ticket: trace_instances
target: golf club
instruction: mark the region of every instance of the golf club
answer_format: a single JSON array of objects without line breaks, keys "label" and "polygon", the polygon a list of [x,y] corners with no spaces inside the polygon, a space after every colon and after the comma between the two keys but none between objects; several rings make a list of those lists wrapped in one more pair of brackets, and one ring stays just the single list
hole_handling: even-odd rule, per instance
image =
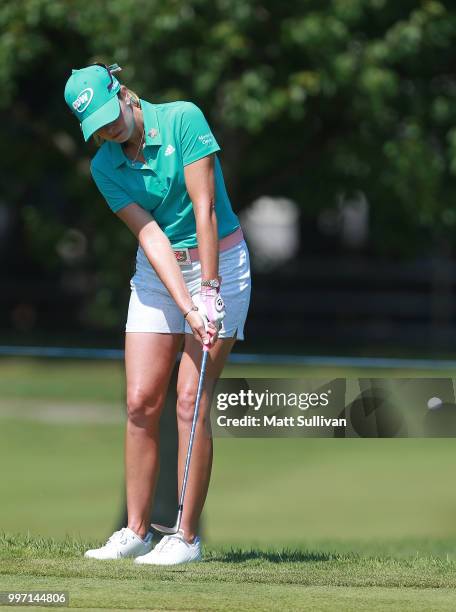
[{"label": "golf club", "polygon": [[193,418],[187,453],[181,492],[179,501],[177,518],[174,527],[168,527],[153,523],[150,525],[157,531],[164,534],[175,534],[179,531],[183,512],[183,506],[191,457],[195,431],[199,412],[199,406],[203,385],[209,348],[203,344],[202,360],[199,378]]}]

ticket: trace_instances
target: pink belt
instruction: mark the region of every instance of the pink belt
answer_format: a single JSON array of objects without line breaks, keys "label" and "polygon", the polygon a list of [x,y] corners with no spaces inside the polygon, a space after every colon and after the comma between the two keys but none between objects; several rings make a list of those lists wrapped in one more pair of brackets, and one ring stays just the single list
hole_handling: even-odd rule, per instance
[{"label": "pink belt", "polygon": [[[177,261],[179,265],[187,265],[200,259],[199,255],[198,248],[184,248],[180,249],[173,249]],[[225,251],[238,244],[244,239],[242,230],[240,227],[227,236],[219,240],[219,251],[221,252]]]}]

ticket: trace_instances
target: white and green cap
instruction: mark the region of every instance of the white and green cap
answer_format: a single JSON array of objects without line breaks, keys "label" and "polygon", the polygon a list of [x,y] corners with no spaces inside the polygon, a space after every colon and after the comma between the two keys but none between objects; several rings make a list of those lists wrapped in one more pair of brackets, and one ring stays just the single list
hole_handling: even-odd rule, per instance
[{"label": "white and green cap", "polygon": [[70,109],[79,120],[85,141],[87,141],[94,132],[105,125],[117,119],[120,113],[120,106],[117,94],[120,90],[121,84],[112,73],[122,69],[116,64],[110,66],[95,64],[81,69],[73,69],[71,75],[66,84],[64,94],[65,100]]}]

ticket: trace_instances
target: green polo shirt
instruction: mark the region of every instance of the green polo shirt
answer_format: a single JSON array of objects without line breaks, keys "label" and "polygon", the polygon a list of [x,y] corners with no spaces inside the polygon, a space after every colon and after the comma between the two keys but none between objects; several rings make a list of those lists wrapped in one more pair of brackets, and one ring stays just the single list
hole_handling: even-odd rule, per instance
[{"label": "green polo shirt", "polygon": [[[185,186],[184,167],[220,149],[201,110],[191,102],[181,101],[154,105],[141,99],[145,131],[144,162],[133,163],[125,156],[121,144],[107,141],[100,148],[91,162],[91,172],[97,186],[112,210],[116,212],[135,202],[150,213],[170,240],[171,244],[178,248],[197,246],[195,217],[191,200]],[[239,227],[239,220],[233,211],[226,190],[219,160],[215,155],[215,208],[217,217],[219,238],[223,238]]]}]

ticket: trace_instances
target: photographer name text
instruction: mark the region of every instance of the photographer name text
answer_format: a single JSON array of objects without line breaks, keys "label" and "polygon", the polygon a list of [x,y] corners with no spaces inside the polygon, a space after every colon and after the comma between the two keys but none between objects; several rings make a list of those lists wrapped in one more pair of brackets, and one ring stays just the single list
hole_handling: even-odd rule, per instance
[{"label": "photographer name text", "polygon": [[278,417],[274,415],[265,415],[258,417],[247,415],[240,418],[232,418],[225,415],[219,415],[217,418],[217,425],[221,427],[276,427],[280,428],[301,427],[345,427],[347,423],[346,418],[326,418],[319,415],[314,415],[311,417],[306,417],[301,415],[295,416]]}]

